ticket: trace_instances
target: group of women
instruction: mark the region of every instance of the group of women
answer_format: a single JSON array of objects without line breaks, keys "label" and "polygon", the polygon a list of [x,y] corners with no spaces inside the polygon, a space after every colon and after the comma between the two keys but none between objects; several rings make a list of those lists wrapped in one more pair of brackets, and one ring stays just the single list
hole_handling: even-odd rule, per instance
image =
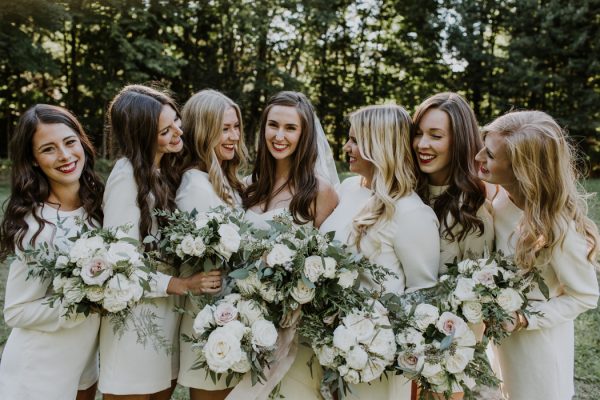
[{"label": "group of women", "polygon": [[[412,117],[399,105],[366,106],[350,114],[348,139],[343,148],[354,176],[339,184],[331,166],[325,137],[310,101],[302,93],[286,91],[273,95],[261,116],[256,157],[251,175],[243,179],[239,173],[247,158],[240,108],[231,99],[216,91],[206,89],[191,96],[180,113],[171,96],[143,85],[129,85],[120,91],[109,106],[109,127],[121,154],[104,186],[94,171],[95,154],[92,145],[75,117],[63,108],[39,104],[23,113],[11,144],[12,187],[1,228],[0,248],[2,257],[45,242],[65,247],[81,220],[91,226],[112,227],[132,223],[131,237],[139,239],[156,232],[161,221],[152,216],[151,209],[201,211],[220,205],[244,207],[247,219],[260,227],[279,213],[288,209],[297,224],[312,224],[325,232],[334,231],[337,239],[397,274],[382,287],[375,286],[368,276],[361,276],[361,285],[382,292],[404,293],[435,285],[447,262],[497,249],[513,255],[521,268],[540,268],[551,293],[548,301],[537,291],[530,295],[536,316],[517,315],[507,329],[516,331],[495,349],[505,397],[511,400],[569,400],[573,395],[573,320],[584,310],[596,307],[598,296],[595,262],[599,236],[595,225],[586,215],[586,198],[578,188],[573,152],[561,127],[543,111],[508,112],[480,130],[472,109],[458,93],[438,93],[419,105]],[[212,381],[205,370],[193,369],[197,354],[179,335],[192,333],[194,307],[180,295],[186,293],[219,295],[223,279],[221,271],[193,274],[183,266],[177,271],[167,264],[153,276],[149,300],[135,309],[136,314],[149,309],[159,316],[164,336],[172,339],[174,351],[168,352],[139,344],[132,327],[121,337],[115,336],[109,319],[96,316],[66,315],[60,307],[50,308],[44,302],[51,290],[51,282],[27,279],[27,266],[17,258],[11,263],[6,288],[5,319],[12,328],[0,365],[0,399],[94,399],[97,386],[106,399],[169,399],[176,382],[189,388],[191,399],[224,399],[238,382]],[[291,368],[280,381],[280,392],[288,399],[319,399],[320,373],[305,366],[313,354],[302,346]],[[401,376],[390,376],[374,383],[353,385],[350,399],[411,399],[411,383]],[[177,305],[191,312],[182,317],[173,310]],[[285,322],[296,324],[298,315]]]}]

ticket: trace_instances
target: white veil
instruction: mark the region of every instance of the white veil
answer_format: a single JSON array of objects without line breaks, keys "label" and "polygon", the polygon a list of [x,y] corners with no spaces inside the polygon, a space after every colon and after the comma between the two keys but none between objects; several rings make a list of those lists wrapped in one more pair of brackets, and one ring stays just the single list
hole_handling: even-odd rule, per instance
[{"label": "white veil", "polygon": [[339,185],[340,181],[337,172],[332,152],[327,139],[325,133],[317,116],[314,114],[314,126],[316,134],[318,153],[317,161],[315,167],[315,171],[320,177],[324,179],[335,188]]}]

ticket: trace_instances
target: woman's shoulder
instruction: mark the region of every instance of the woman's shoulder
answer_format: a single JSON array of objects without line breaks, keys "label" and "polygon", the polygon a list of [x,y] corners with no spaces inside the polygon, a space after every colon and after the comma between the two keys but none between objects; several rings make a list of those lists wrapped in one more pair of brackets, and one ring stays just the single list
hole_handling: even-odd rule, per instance
[{"label": "woman's shoulder", "polygon": [[185,171],[182,176],[180,187],[187,185],[197,185],[201,186],[212,187],[210,182],[208,173],[200,170],[196,168],[192,168]]}]

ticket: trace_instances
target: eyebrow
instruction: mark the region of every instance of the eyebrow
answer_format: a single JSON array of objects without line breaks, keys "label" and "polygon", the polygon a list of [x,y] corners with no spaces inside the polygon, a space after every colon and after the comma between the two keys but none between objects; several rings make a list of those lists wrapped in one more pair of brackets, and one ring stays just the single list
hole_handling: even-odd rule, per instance
[{"label": "eyebrow", "polygon": [[[37,149],[38,151],[47,146],[55,144],[52,142],[48,142],[41,144]],[[75,138],[78,136],[75,134],[73,134],[68,136],[64,138],[63,137],[63,141],[76,137]]]}]

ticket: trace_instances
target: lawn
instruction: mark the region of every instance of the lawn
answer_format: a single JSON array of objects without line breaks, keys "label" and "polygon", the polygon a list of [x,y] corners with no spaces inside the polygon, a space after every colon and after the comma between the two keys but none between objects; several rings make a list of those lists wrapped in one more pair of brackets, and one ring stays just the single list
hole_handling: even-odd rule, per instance
[{"label": "lawn", "polygon": [[[576,330],[575,366],[576,393],[575,400],[597,400],[600,396],[600,309],[585,312],[575,322]],[[0,353],[8,337],[9,329],[4,323],[3,312],[5,282],[8,270],[6,266],[0,265]],[[590,200],[590,214],[599,225],[600,223],[600,200],[595,198]],[[600,192],[600,180],[590,180],[586,184],[588,191],[596,193]],[[5,180],[0,180],[0,204],[8,195],[9,191]],[[173,397],[174,400],[185,400],[189,398],[184,388],[178,387]]]}]

